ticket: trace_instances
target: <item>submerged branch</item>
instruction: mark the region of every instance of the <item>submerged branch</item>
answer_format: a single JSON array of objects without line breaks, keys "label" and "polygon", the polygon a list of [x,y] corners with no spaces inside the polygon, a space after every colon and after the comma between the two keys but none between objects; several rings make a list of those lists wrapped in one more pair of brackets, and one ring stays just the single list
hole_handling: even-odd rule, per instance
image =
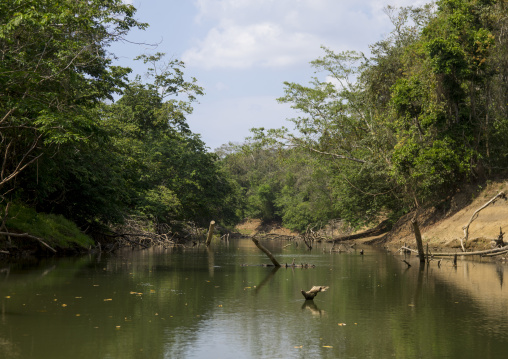
[{"label": "submerged branch", "polygon": [[0,232],[0,235],[3,235],[12,237],[16,237],[27,238],[32,239],[37,241],[50,250],[54,253],[58,252],[57,251],[46,243],[40,238],[35,236],[30,235],[27,233],[18,234],[20,233],[2,232]]}]

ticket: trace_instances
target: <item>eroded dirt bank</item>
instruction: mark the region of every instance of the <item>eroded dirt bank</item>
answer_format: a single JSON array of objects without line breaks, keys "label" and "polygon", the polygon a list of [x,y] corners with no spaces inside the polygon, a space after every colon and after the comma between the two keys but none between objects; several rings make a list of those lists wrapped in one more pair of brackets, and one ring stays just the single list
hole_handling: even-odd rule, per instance
[{"label": "eroded dirt bank", "polygon": [[[419,222],[424,244],[428,244],[432,250],[445,250],[454,251],[460,247],[460,238],[464,237],[463,227],[469,223],[474,213],[500,192],[505,192],[508,196],[508,181],[488,183],[485,187],[477,186],[472,186],[456,193],[453,197],[446,199],[438,206],[419,211],[417,218]],[[499,199],[479,212],[477,217],[469,226],[469,238],[465,245],[467,250],[477,250],[490,249],[492,240],[497,238],[500,232],[500,227],[504,233],[508,228],[508,201]],[[405,244],[415,248],[415,240],[410,220],[414,217],[414,213],[410,213],[400,219],[389,232],[374,236],[353,239],[354,242],[386,246],[390,248],[399,248]],[[265,224],[256,219],[247,220],[236,227],[239,232],[246,235],[263,234],[290,236],[295,236],[299,235],[275,223]],[[333,239],[343,238],[352,233],[344,233],[334,232]],[[322,237],[331,238],[329,232]],[[505,243],[508,243],[508,235],[505,235]]]}]

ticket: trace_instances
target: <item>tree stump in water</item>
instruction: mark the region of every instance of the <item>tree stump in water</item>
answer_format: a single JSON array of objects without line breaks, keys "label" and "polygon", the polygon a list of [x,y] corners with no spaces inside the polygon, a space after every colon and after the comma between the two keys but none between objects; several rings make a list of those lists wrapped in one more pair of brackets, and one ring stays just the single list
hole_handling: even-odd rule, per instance
[{"label": "tree stump in water", "polygon": [[308,291],[304,291],[302,288],[301,292],[305,299],[308,300],[313,300],[318,293],[322,291],[324,292],[325,291],[330,288],[327,286],[314,286]]}]

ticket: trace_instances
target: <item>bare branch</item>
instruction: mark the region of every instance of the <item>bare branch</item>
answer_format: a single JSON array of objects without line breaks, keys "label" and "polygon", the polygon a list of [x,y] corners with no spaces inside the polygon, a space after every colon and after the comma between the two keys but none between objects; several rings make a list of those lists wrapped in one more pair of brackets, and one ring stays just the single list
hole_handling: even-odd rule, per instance
[{"label": "bare branch", "polygon": [[315,149],[310,147],[308,147],[309,150],[317,153],[331,156],[335,158],[352,161],[360,163],[367,163],[367,161],[355,158],[337,154],[321,151]]},{"label": "bare branch", "polygon": [[480,211],[482,210],[491,204],[495,203],[495,202],[498,198],[507,199],[506,194],[503,192],[499,192],[499,193],[487,202],[481,207],[474,212],[469,221],[467,225],[463,227],[464,232],[464,236],[461,240],[461,246],[464,253],[465,249],[464,244],[468,239],[469,231],[469,227],[472,222],[478,217]]},{"label": "bare branch", "polygon": [[16,109],[16,107],[12,108],[4,115],[4,117],[0,120],[0,124],[4,122]]}]

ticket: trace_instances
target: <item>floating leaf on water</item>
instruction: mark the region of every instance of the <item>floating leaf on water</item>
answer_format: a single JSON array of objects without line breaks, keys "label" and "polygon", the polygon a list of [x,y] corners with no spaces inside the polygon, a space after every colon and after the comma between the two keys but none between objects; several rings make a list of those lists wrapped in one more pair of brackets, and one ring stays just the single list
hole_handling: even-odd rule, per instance
[{"label": "floating leaf on water", "polygon": [[82,297],[75,297],[75,299],[82,299]]},{"label": "floating leaf on water", "polygon": [[112,301],[112,299],[110,298],[106,299],[104,299],[105,303],[107,301]]},{"label": "floating leaf on water", "polygon": [[323,348],[333,348],[333,346],[324,345]]},{"label": "floating leaf on water", "polygon": [[81,314],[76,314],[76,318],[77,317],[81,316]]},{"label": "floating leaf on water", "polygon": [[67,307],[67,304],[63,304],[60,306],[64,307]]},{"label": "floating leaf on water", "polygon": [[100,286],[97,284],[92,285],[95,287],[96,287]]},{"label": "floating leaf on water", "polygon": [[6,299],[10,299],[12,297],[8,296],[5,296]]},{"label": "floating leaf on water", "polygon": [[301,346],[294,346],[295,349],[299,349],[303,348],[303,345],[299,345]]},{"label": "floating leaf on water", "polygon": [[221,304],[219,304],[218,307],[223,307],[223,305]]},{"label": "floating leaf on water", "polygon": [[150,293],[155,293],[156,292],[153,288],[152,290],[151,288]]}]

